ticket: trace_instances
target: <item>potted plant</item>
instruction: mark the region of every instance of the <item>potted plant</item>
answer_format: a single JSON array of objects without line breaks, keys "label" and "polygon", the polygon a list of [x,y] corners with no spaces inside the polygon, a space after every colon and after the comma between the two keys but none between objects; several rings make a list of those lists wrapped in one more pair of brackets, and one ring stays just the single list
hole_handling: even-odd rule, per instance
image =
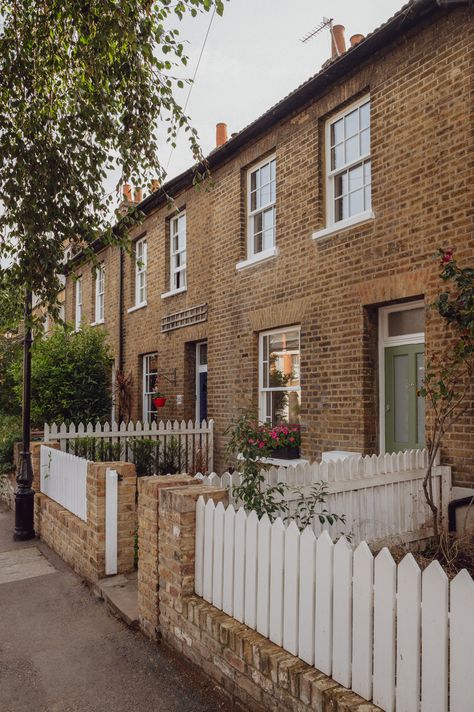
[{"label": "potted plant", "polygon": [[282,459],[297,459],[300,455],[300,449],[301,439],[300,426],[296,424],[288,424],[283,423],[272,426],[266,426],[267,434],[267,442],[270,452],[270,457]]},{"label": "potted plant", "polygon": [[165,395],[159,390],[158,383],[158,376],[153,389],[153,402],[156,408],[164,407],[167,399]]}]

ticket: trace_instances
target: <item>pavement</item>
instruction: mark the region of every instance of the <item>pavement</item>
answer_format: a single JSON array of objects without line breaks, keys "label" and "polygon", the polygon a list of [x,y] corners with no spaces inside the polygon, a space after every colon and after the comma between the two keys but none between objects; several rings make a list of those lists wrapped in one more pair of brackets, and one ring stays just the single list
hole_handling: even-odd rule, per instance
[{"label": "pavement", "polygon": [[230,712],[231,706],[211,681],[164,644],[154,645],[110,613],[104,604],[61,559],[41,541],[12,542],[13,514],[0,502],[0,712],[184,712]]}]

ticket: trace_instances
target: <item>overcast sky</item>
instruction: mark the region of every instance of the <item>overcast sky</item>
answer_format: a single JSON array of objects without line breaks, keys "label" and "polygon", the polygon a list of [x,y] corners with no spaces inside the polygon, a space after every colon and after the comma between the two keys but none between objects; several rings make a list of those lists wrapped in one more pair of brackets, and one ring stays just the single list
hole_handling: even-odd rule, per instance
[{"label": "overcast sky", "polygon": [[[356,33],[369,34],[401,8],[404,0],[291,0],[231,0],[225,3],[224,17],[215,16],[211,28],[187,110],[199,133],[202,149],[206,155],[215,146],[215,123],[222,121],[229,125],[229,133],[240,130],[319,70],[322,64],[330,56],[330,37],[328,31],[323,31],[305,45],[299,40],[325,17],[334,18],[334,23],[345,25],[347,44],[351,35]],[[187,18],[180,25],[181,36],[188,41],[189,77],[193,74],[209,23],[210,15],[204,14],[197,18]],[[169,164],[169,178],[188,168],[192,161],[184,134],[180,139]],[[162,161],[166,166],[171,150],[164,145]],[[181,98],[183,104],[187,90]]]}]

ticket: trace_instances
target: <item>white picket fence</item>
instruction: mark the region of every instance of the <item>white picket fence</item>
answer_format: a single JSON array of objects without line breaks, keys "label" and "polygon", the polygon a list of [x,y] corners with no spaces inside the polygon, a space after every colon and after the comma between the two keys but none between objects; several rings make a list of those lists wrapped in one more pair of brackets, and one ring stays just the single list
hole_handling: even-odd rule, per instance
[{"label": "white picket fence", "polygon": [[87,460],[59,450],[42,445],[40,449],[40,491],[83,520],[87,522],[87,496],[86,492],[87,474]]},{"label": "white picket fence", "polygon": [[[310,495],[312,486],[323,481],[327,486],[326,503],[315,510],[320,512],[324,506],[329,512],[345,516],[346,523],[322,524],[317,515],[313,521],[314,534],[318,535],[326,528],[333,538],[349,533],[354,544],[363,541],[391,544],[417,541],[432,535],[431,514],[424,497],[422,486],[427,460],[427,450],[411,450],[400,453],[347,458],[331,462],[323,462],[291,467],[272,467],[261,472],[264,477],[264,487],[281,482],[288,486],[283,496],[289,505],[289,514],[294,515],[299,494]],[[437,504],[441,505],[445,518],[450,499],[451,483],[451,472],[449,467],[436,466],[433,473],[434,491]],[[226,472],[221,476],[214,473],[208,476],[196,475],[205,484],[229,488],[230,501],[238,507],[241,503],[233,496],[232,489],[242,481],[238,472],[231,473]]]},{"label": "white picket fence", "polygon": [[72,449],[71,442],[81,438],[88,437],[109,443],[120,443],[120,459],[133,462],[133,455],[129,446],[130,438],[147,438],[155,441],[163,454],[173,442],[178,444],[177,466],[180,472],[194,472],[198,469],[204,468],[208,473],[213,471],[213,444],[214,422],[211,418],[209,421],[169,421],[152,422],[106,423],[68,424],[44,424],[44,442],[59,440],[61,450],[68,452]]},{"label": "white picket fence", "polygon": [[309,526],[301,533],[293,521],[287,528],[279,517],[272,524],[266,514],[259,521],[256,513],[215,504],[200,497],[196,509],[196,541],[195,592],[208,602],[363,697],[387,712],[467,712],[474,710],[474,676],[471,669],[474,656],[474,581],[464,569],[450,582],[438,562],[433,562],[422,572],[410,553],[397,565],[386,547],[374,558],[366,542],[361,542],[354,551],[344,536],[335,545],[326,530],[317,538]]}]

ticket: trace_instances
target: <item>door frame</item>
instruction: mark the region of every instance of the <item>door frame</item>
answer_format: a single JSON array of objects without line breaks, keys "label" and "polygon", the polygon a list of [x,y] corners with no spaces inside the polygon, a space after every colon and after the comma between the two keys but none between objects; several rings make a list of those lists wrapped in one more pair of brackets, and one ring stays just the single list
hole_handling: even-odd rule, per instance
[{"label": "door frame", "polygon": [[393,346],[400,346],[412,344],[425,344],[425,332],[421,332],[417,333],[392,337],[388,337],[388,316],[391,312],[395,312],[415,309],[426,306],[424,300],[413,301],[389,305],[378,308],[378,359],[379,381],[379,449],[381,454],[385,454],[385,348]]},{"label": "door frame", "polygon": [[196,399],[195,416],[195,420],[200,423],[201,422],[200,415],[200,379],[199,377],[200,373],[208,373],[208,363],[204,364],[200,364],[200,347],[203,345],[207,345],[207,340],[203,340],[196,343],[195,348],[195,385]]}]

